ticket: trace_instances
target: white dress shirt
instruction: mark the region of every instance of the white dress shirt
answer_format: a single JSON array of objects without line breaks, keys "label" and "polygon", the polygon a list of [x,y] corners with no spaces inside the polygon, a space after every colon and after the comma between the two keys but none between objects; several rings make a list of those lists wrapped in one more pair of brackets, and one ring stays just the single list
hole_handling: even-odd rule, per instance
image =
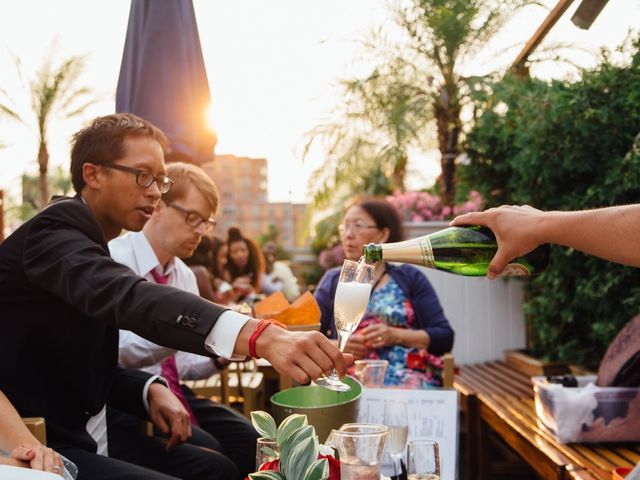
[{"label": "white dress shirt", "polygon": [[[120,346],[119,363],[124,367],[148,367],[143,369],[154,374],[146,383],[143,389],[143,402],[147,411],[149,410],[148,399],[148,390],[151,384],[159,378],[160,362],[177,351],[160,346],[126,330],[120,330]],[[143,232],[131,232],[109,242],[109,249],[113,259],[128,266],[138,274],[154,282],[151,271],[159,265],[157,258]],[[244,357],[233,357],[233,351],[239,332],[250,317],[227,310],[222,314],[205,340],[205,346],[210,352],[235,361]],[[179,351],[175,358],[179,375],[188,378],[193,378],[194,372],[207,378],[216,370],[210,358]],[[97,454],[108,456],[106,405],[98,414],[90,418],[86,426],[87,431],[97,444]],[[199,295],[194,274],[181,260],[176,259],[165,273],[172,272],[168,284]]]},{"label": "white dress shirt", "polygon": [[[160,267],[157,257],[143,231],[127,233],[109,242],[109,249],[113,259],[131,268],[134,272],[150,281],[154,281],[150,271]],[[176,353],[176,350],[160,346],[141,337],[130,331],[120,330],[119,360],[120,366],[139,368],[154,374],[159,374],[161,370],[160,364],[163,360]],[[239,361],[242,357],[234,356],[233,351],[239,332],[250,317],[231,311],[226,311],[221,315],[205,341],[207,349],[222,357]],[[216,370],[210,358],[181,351],[176,357],[176,364],[180,375],[190,378],[206,378]],[[195,276],[189,267],[180,259],[174,258],[162,274],[169,275],[168,285],[199,295]]]}]

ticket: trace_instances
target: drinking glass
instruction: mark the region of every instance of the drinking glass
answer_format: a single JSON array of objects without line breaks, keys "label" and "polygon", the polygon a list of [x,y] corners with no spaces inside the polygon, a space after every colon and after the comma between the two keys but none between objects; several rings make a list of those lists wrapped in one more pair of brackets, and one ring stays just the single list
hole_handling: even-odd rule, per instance
[{"label": "drinking glass", "polygon": [[386,371],[389,364],[387,360],[371,359],[364,359],[354,361],[355,369],[355,375],[362,384],[366,387],[379,387],[383,385]]},{"label": "drinking glass", "polygon": [[408,480],[440,480],[440,460],[438,442],[427,440],[415,440],[408,443],[408,457],[407,468]]},{"label": "drinking glass", "polygon": [[340,462],[340,472],[342,480],[380,479],[380,465],[386,437],[389,429],[384,425],[372,424],[361,424],[353,423],[344,425],[338,430],[332,430],[328,443],[338,451]]},{"label": "drinking glass", "polygon": [[270,462],[279,458],[278,452],[278,448],[277,444],[276,439],[272,439],[262,437],[257,439],[256,446],[256,472],[260,467],[263,463]]},{"label": "drinking glass", "polygon": [[398,475],[401,470],[400,465],[400,461],[404,452],[407,443],[408,433],[408,425],[407,404],[405,401],[387,400],[384,406],[384,419],[383,423],[389,428],[387,447],[394,464],[394,475]]},{"label": "drinking glass", "polygon": [[[357,327],[366,310],[371,292],[374,269],[373,265],[349,260],[345,260],[342,267],[334,299],[334,320],[338,336],[338,348],[342,352],[348,340]],[[322,376],[315,380],[315,384],[337,391],[346,392],[352,388],[341,381],[335,369],[327,376]]]}]

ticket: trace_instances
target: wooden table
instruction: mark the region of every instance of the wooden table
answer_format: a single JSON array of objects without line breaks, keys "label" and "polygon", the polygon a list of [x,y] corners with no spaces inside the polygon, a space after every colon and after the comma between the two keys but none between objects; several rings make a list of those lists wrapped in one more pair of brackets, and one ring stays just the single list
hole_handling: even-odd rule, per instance
[{"label": "wooden table", "polygon": [[534,405],[532,384],[529,377],[515,370],[503,362],[498,361],[461,367],[453,386],[461,393],[461,405],[465,413],[465,424],[467,431],[466,458],[467,478],[483,480],[492,478],[492,468],[489,457],[489,429],[499,436],[527,463],[544,479],[610,480],[612,468],[623,466],[631,467],[640,461],[640,444],[559,444],[548,430],[538,421]]}]

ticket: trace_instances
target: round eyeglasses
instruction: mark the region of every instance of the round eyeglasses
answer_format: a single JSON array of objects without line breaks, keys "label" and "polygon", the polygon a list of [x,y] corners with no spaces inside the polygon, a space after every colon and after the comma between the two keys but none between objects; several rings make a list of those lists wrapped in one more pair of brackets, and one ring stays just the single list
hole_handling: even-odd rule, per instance
[{"label": "round eyeglasses", "polygon": [[150,187],[155,181],[161,194],[167,193],[170,189],[174,182],[169,178],[163,175],[155,176],[147,171],[121,165],[112,163],[96,163],[107,168],[114,169],[131,173],[136,175],[136,183],[145,189]]},{"label": "round eyeglasses", "polygon": [[359,234],[365,230],[370,229],[379,229],[379,227],[375,225],[367,225],[359,223],[347,224],[342,223],[338,225],[338,231],[341,236],[345,235],[346,233],[350,231],[356,235]]},{"label": "round eyeglasses", "polygon": [[178,211],[185,215],[185,220],[188,225],[193,228],[197,228],[204,223],[205,225],[205,231],[209,231],[215,227],[217,223],[216,219],[208,218],[210,219],[205,219],[196,212],[189,210],[174,203],[171,203],[166,206],[173,208]]}]

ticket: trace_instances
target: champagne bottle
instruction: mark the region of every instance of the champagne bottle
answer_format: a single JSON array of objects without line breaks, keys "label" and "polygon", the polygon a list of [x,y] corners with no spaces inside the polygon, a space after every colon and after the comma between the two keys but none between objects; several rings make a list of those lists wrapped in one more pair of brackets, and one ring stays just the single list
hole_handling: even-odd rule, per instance
[{"label": "champagne bottle", "polygon": [[[481,226],[466,226],[464,227],[452,227],[421,237],[401,242],[381,244],[367,244],[363,249],[365,261],[373,263],[383,261],[409,263],[467,276],[485,276],[489,265],[497,250],[497,244],[494,234],[489,228]],[[505,270],[502,275],[514,275],[527,276],[540,273],[546,268],[549,258],[549,245],[545,243],[526,255],[512,260]]]}]

